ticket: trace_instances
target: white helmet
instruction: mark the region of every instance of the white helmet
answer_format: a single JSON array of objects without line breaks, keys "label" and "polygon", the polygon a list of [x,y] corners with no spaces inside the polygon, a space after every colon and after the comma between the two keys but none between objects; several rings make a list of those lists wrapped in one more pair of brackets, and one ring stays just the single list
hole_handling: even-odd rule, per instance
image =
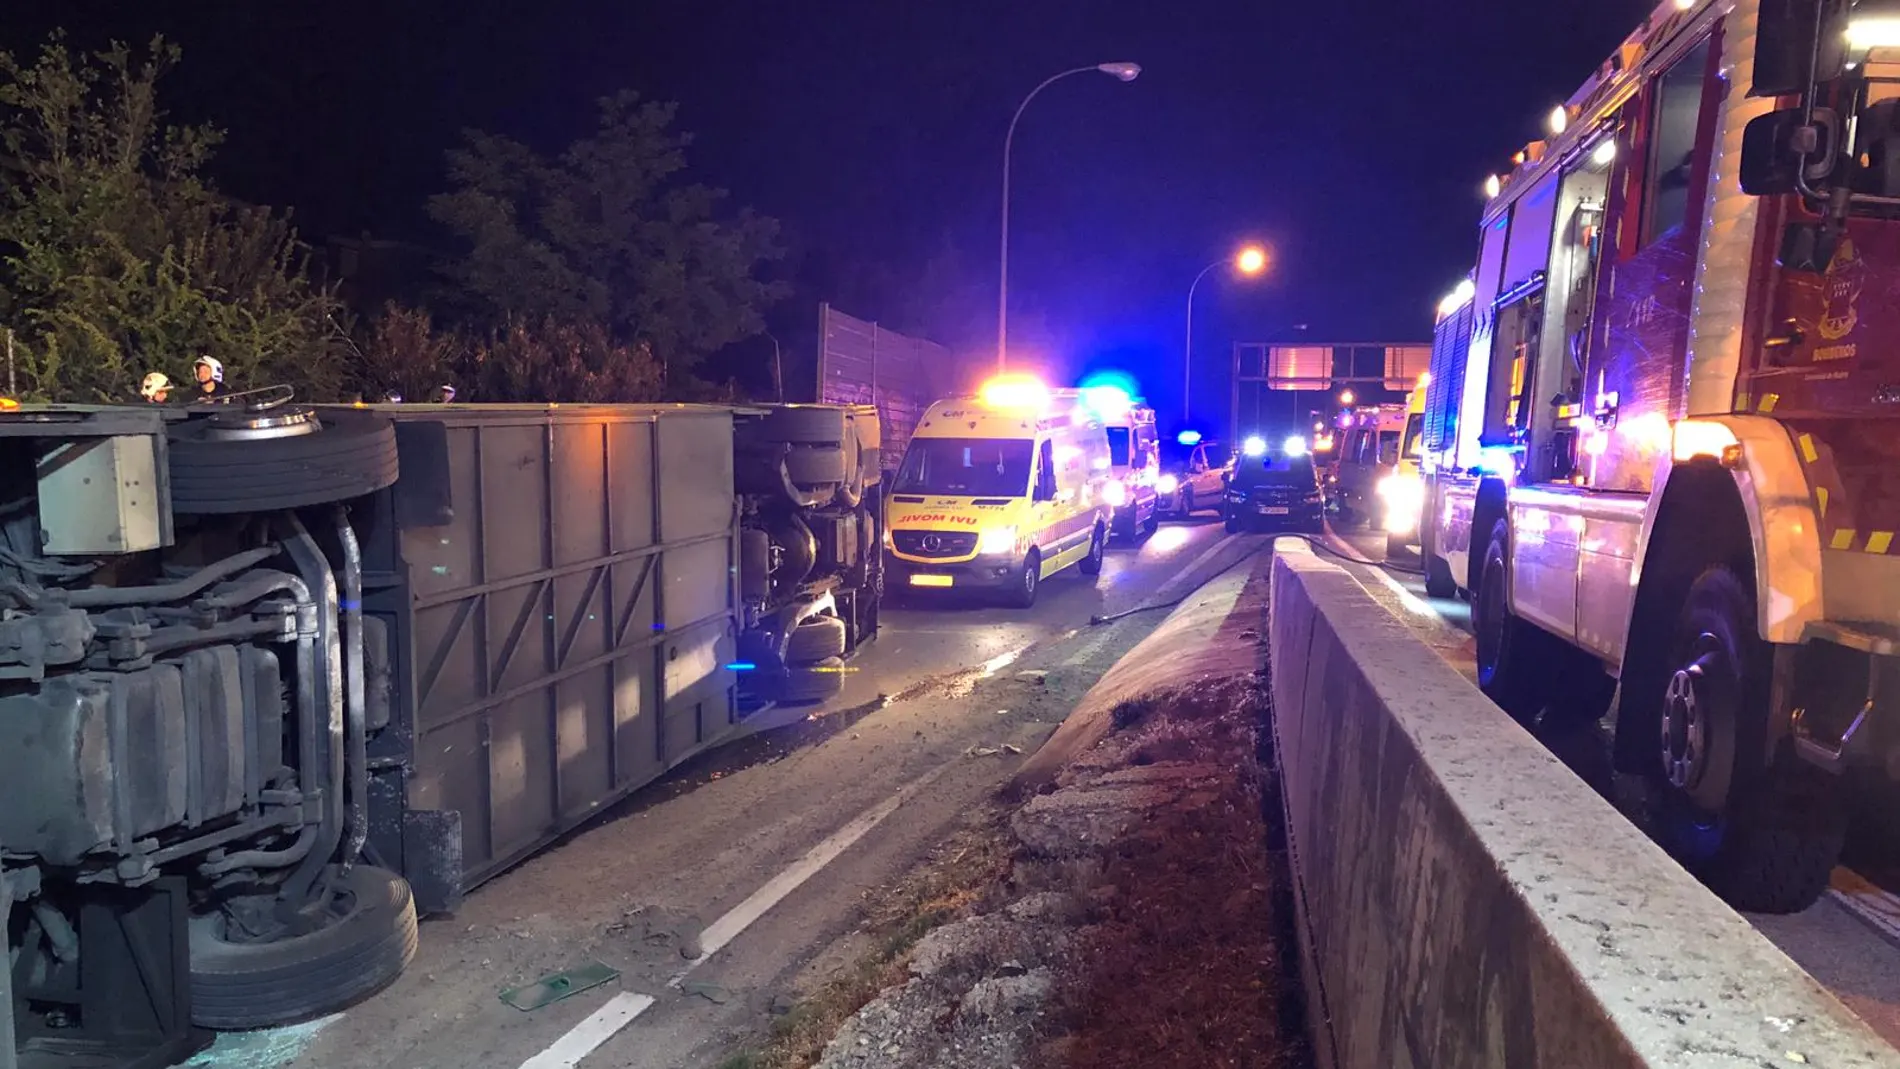
[{"label": "white helmet", "polygon": [[213,382],[222,383],[224,376],[224,368],[220,361],[207,355],[201,355],[194,363],[194,370],[199,367],[208,368],[211,372]]},{"label": "white helmet", "polygon": [[172,388],[171,380],[164,373],[155,371],[145,375],[141,383],[140,392],[141,396],[149,401],[158,401],[161,394]]}]

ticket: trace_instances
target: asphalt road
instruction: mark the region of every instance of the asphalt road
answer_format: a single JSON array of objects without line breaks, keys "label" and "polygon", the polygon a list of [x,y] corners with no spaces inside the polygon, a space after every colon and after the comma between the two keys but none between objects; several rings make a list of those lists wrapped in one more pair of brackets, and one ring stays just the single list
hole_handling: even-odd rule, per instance
[{"label": "asphalt road", "polygon": [[[1900,1049],[1900,893],[1900,880],[1872,880],[1846,867],[1836,871],[1833,890],[1814,906],[1797,915],[1744,915],[1756,928],[1891,1043]],[[1399,571],[1348,563],[1370,593],[1408,623],[1475,684],[1475,650],[1469,606],[1461,601],[1428,598],[1419,577]],[[1615,802],[1615,790],[1600,740],[1588,733],[1575,737],[1543,740],[1570,768]],[[1385,536],[1334,530],[1325,541],[1333,548],[1366,561],[1384,561]],[[1900,872],[1892,857],[1864,857],[1864,871]],[[1891,821],[1890,808],[1879,815]],[[1641,813],[1630,814],[1640,824]]]},{"label": "asphalt road", "polygon": [[[1033,611],[1003,610],[949,599],[887,609],[882,634],[852,661],[843,696],[825,707],[767,713],[760,733],[701,758],[540,855],[478,889],[455,916],[425,920],[419,958],[395,987],[336,1018],[295,1029],[223,1039],[199,1064],[222,1067],[533,1067],[573,1066],[572,1054],[598,1040],[582,1067],[705,1067],[757,1030],[774,1001],[853,958],[852,931],[866,901],[910,868],[1003,782],[1106,669],[1165,618],[1158,610],[1093,628],[1089,618],[1174,599],[1266,545],[1262,537],[1229,538],[1214,521],[1166,525],[1142,546],[1112,546],[1103,575],[1092,581],[1070,573],[1048,581]],[[592,961],[619,970],[618,980],[528,1013],[503,1004],[499,992]]]}]

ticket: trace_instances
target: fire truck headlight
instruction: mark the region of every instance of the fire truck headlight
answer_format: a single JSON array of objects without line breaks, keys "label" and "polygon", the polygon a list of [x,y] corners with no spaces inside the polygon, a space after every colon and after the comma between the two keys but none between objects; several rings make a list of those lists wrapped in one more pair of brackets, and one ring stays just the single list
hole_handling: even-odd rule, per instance
[{"label": "fire truck headlight", "polygon": [[1385,505],[1384,528],[1389,533],[1408,533],[1417,529],[1421,518],[1424,501],[1424,486],[1421,478],[1413,474],[1393,474],[1382,478],[1376,486],[1376,493]]}]

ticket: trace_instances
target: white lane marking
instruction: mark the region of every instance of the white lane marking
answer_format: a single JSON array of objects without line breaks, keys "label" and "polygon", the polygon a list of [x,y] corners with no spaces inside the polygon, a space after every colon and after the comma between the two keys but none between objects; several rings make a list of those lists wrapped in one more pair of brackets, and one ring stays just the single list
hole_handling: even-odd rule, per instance
[{"label": "white lane marking", "polygon": [[1078,646],[1075,651],[1061,662],[1060,667],[1067,668],[1075,668],[1098,656],[1113,636],[1112,628],[1105,626],[1098,629],[1098,633]]},{"label": "white lane marking", "polygon": [[1155,600],[1162,600],[1161,595],[1178,584],[1191,580],[1201,567],[1237,541],[1240,536],[1222,533],[1210,547],[1181,569],[1158,589],[1155,595]]},{"label": "white lane marking", "polygon": [[815,846],[802,857],[705,929],[701,935],[699,956],[691,961],[669,981],[669,987],[678,988],[690,972],[715,954],[892,814],[900,806],[955,766],[954,760],[926,773],[884,801],[864,812]]},{"label": "white lane marking", "polygon": [[1889,942],[1900,945],[1900,897],[1874,884],[1851,870],[1841,867],[1834,870],[1830,896],[1853,915],[1872,928]]},{"label": "white lane marking", "polygon": [[656,1003],[652,996],[630,992],[621,992],[543,1051],[522,1064],[521,1069],[573,1069],[583,1059]]}]

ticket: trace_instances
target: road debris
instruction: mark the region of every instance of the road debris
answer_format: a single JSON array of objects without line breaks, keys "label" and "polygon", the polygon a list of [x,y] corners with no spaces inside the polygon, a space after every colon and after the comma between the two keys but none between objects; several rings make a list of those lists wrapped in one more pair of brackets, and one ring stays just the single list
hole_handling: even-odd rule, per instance
[{"label": "road debris", "polygon": [[684,993],[701,997],[715,1004],[724,1005],[732,1000],[733,994],[729,989],[713,983],[698,981],[687,981],[680,987]]},{"label": "road debris", "polygon": [[535,1010],[617,979],[621,975],[618,970],[598,962],[590,962],[574,969],[547,975],[531,983],[502,991],[499,997],[505,1003],[525,1012]]}]

